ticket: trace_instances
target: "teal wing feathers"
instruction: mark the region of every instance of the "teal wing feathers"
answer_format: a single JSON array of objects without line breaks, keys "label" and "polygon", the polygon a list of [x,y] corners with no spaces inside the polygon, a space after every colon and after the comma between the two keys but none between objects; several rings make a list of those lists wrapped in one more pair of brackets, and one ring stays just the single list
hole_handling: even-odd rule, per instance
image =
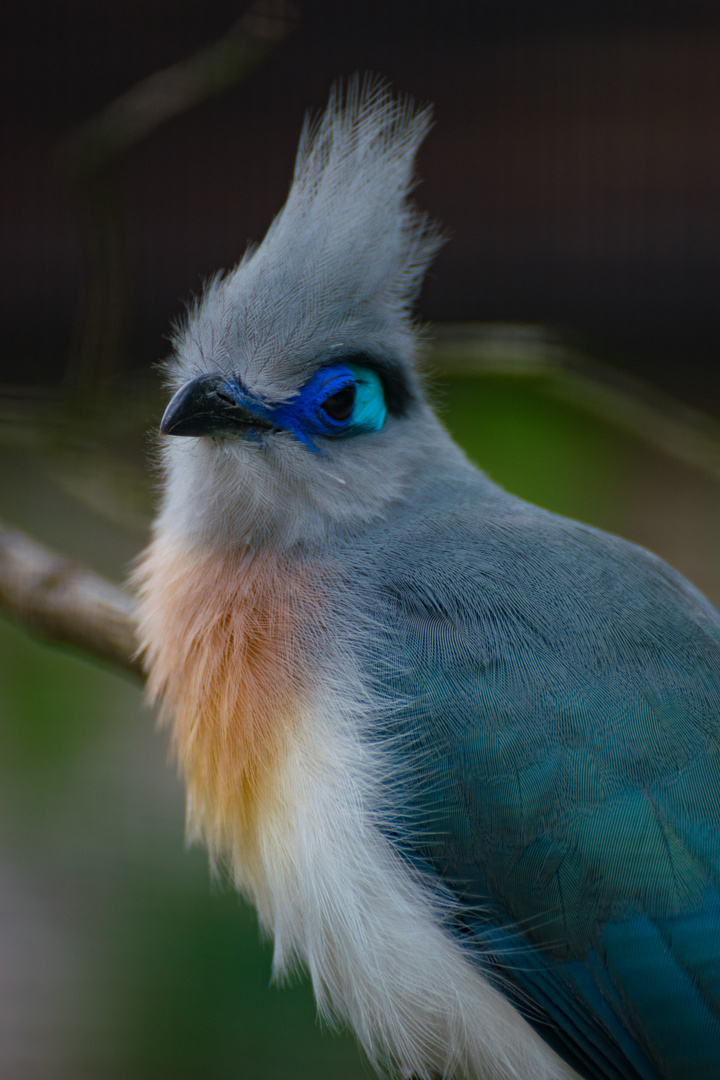
[{"label": "teal wing feathers", "polygon": [[397,664],[388,677],[407,704],[399,721],[407,754],[412,819],[407,846],[448,885],[462,904],[458,932],[472,936],[494,976],[558,1050],[587,1077],[620,1080],[710,1080],[720,1075],[720,616],[690,585],[659,560],[625,542],[520,505],[521,520],[459,531],[446,551],[428,536],[428,559],[393,567],[386,576]]}]

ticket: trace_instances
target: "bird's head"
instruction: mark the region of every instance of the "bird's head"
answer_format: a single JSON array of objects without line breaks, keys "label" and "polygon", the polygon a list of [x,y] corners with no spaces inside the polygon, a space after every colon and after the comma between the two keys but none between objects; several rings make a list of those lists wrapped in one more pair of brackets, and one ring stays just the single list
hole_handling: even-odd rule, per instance
[{"label": "bird's head", "polygon": [[437,233],[408,201],[415,152],[430,123],[430,115],[392,97],[384,85],[370,81],[361,88],[353,82],[344,98],[336,89],[321,119],[305,123],[289,198],[259,247],[249,250],[235,269],[212,280],[175,337],[175,353],[168,366],[173,394],[160,425],[168,482],[161,526],[199,543],[288,545],[377,516],[402,490],[439,431],[422,397],[414,365],[417,337],[410,310],[427,265],[440,243]]}]

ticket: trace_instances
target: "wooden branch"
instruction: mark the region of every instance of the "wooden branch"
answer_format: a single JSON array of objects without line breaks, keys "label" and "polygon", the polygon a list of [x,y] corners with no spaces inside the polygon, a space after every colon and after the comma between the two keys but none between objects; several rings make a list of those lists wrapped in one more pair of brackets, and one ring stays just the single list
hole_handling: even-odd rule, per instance
[{"label": "wooden branch", "polygon": [[0,610],[14,617],[33,633],[48,642],[68,646],[81,651],[89,657],[111,665],[136,678],[143,678],[142,666],[136,655],[137,643],[135,634],[134,601],[129,594],[82,564],[52,550],[23,533],[0,524]]}]

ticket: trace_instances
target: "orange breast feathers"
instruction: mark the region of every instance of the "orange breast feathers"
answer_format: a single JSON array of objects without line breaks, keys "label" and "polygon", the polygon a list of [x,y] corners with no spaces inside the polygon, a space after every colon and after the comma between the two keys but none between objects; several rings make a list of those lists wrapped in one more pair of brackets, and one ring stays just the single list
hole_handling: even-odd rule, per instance
[{"label": "orange breast feathers", "polygon": [[318,606],[317,593],[298,566],[271,556],[223,556],[216,553],[182,552],[160,537],[147,550],[135,577],[140,596],[140,634],[149,676],[148,687],[151,698],[162,703],[161,720],[172,728],[172,745],[187,781],[189,831],[205,840],[212,854],[224,854],[253,839],[258,816],[278,803],[272,787],[291,733],[302,720],[310,697],[309,670],[301,630]]}]

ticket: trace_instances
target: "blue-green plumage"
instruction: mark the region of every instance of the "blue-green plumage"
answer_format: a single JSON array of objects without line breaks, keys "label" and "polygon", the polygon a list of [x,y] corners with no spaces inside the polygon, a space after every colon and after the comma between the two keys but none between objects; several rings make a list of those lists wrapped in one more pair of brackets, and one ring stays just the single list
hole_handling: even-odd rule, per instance
[{"label": "blue-green plumage", "polygon": [[458,902],[457,933],[475,941],[494,974],[547,1039],[585,1076],[631,1080],[711,1080],[720,1070],[720,615],[691,585],[658,558],[632,544],[525,504],[468,471],[464,479],[436,476],[414,500],[433,507],[432,512],[402,511],[386,530],[387,563],[380,570],[383,619],[391,628],[369,662],[406,705],[390,734],[402,734],[411,811],[403,842],[409,856],[433,868]]}]

